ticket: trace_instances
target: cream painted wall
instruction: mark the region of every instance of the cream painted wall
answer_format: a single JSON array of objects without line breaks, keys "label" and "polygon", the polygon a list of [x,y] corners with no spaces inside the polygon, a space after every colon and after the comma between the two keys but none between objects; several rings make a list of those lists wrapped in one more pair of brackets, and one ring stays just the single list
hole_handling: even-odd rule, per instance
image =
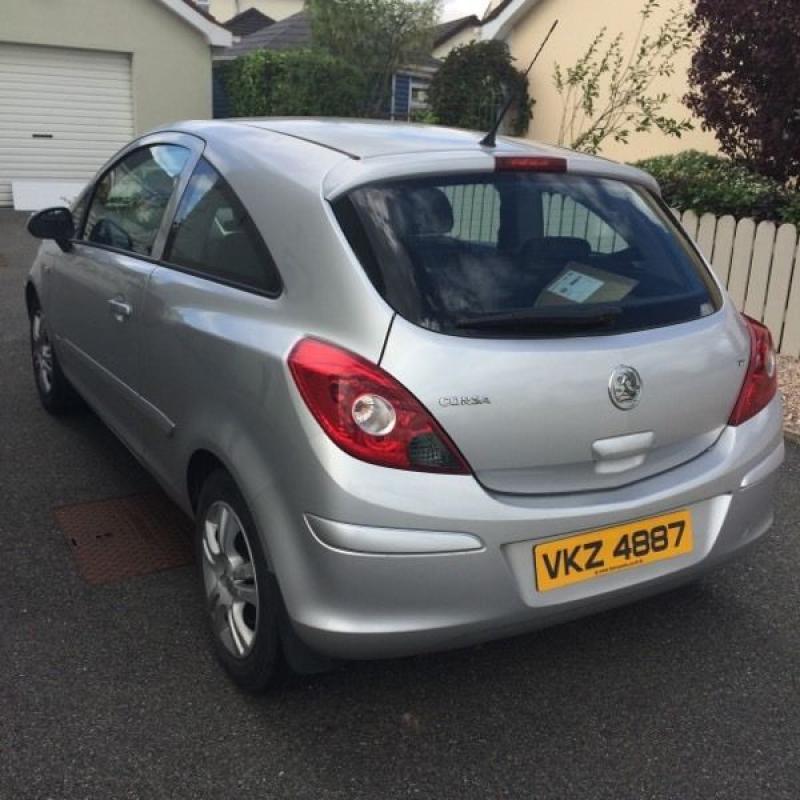
[{"label": "cream painted wall", "polygon": [[186,118],[209,118],[212,112],[211,50],[203,35],[156,0],[12,0],[0,0],[0,41],[125,52],[132,54],[134,121],[137,134],[162,124]]},{"label": "cream painted wall", "polygon": [[210,0],[209,11],[217,20],[224,22],[241,12],[254,7],[274,20],[280,20],[302,10],[304,4],[302,0]]},{"label": "cream painted wall", "polygon": [[433,50],[432,54],[435,58],[442,59],[446,57],[449,52],[457,46],[474,41],[477,37],[478,29],[473,27],[468,27],[449,39],[441,45]]},{"label": "cream painted wall", "polygon": [[[609,39],[622,30],[629,48],[633,45],[640,19],[638,14],[644,0],[541,0],[515,27],[508,41],[519,68],[525,69],[554,19],[558,18],[560,23],[531,74],[531,94],[535,98],[534,117],[528,136],[550,144],[557,141],[562,108],[561,100],[552,84],[553,63],[557,61],[564,67],[572,64],[583,54],[595,35],[604,26],[608,26]],[[657,131],[631,135],[628,145],[610,142],[603,146],[602,154],[615,160],[632,161],[655,155],[671,153],[690,148],[713,152],[719,151],[713,134],[701,130],[698,120],[692,119],[696,129],[679,138],[668,137]],[[690,112],[680,100],[688,90],[688,71],[691,55],[687,52],[680,57],[675,74],[656,83],[654,87],[672,95],[664,114],[680,119],[691,118]],[[673,5],[665,1],[657,16],[648,23],[655,28]]]}]

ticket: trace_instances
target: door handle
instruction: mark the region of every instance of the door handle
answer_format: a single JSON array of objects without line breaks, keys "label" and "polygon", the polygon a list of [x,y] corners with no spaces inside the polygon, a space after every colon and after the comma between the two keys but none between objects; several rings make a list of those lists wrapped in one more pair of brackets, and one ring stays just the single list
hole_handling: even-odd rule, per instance
[{"label": "door handle", "polygon": [[133,309],[131,305],[125,301],[117,298],[113,298],[108,301],[112,314],[117,321],[122,322],[131,316]]}]

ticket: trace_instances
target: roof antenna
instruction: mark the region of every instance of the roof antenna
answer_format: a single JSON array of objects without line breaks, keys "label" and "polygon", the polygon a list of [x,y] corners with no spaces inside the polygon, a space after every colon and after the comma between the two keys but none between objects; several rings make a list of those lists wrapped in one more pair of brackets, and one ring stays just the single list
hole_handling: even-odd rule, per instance
[{"label": "roof antenna", "polygon": [[[513,93],[510,93],[504,105],[497,116],[494,123],[489,131],[480,142],[481,146],[489,148],[496,148],[496,136],[500,126],[505,116],[508,112],[515,98]],[[533,58],[524,74],[526,79],[531,70],[558,24],[560,20],[556,19],[552,25]]]}]

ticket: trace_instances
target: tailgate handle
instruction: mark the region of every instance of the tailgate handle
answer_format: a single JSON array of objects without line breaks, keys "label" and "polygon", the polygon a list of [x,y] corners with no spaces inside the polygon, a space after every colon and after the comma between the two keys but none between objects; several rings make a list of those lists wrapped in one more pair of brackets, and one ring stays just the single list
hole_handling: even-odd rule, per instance
[{"label": "tailgate handle", "polygon": [[655,438],[653,432],[644,432],[597,440],[592,445],[592,451],[593,457],[596,462],[596,471],[600,473],[614,473],[621,472],[638,467],[644,462],[647,451],[651,448]]},{"label": "tailgate handle", "polygon": [[644,432],[598,440],[593,443],[592,448],[593,455],[596,460],[603,459],[614,459],[628,457],[645,453],[653,445],[654,437],[654,432]]}]

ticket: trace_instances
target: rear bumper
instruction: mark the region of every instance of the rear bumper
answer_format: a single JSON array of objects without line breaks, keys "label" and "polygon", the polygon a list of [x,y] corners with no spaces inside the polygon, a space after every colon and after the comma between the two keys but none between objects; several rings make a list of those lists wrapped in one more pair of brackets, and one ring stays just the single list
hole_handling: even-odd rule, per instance
[{"label": "rear bumper", "polygon": [[[613,491],[554,496],[516,496],[489,494],[470,476],[435,476],[388,470],[357,462],[331,446],[290,499],[284,523],[293,526],[292,536],[274,537],[267,543],[291,618],[301,638],[323,653],[342,658],[381,658],[455,647],[526,631],[614,606],[689,581],[729,558],[764,534],[772,524],[772,492],[783,457],[782,404],[778,398],[746,424],[726,430],[714,447],[684,466]],[[535,590],[531,547],[540,540],[621,523],[684,507],[692,508],[696,546],[691,554],[616,573],[543,594]],[[266,491],[256,505],[258,519],[274,518],[274,498]]]}]

